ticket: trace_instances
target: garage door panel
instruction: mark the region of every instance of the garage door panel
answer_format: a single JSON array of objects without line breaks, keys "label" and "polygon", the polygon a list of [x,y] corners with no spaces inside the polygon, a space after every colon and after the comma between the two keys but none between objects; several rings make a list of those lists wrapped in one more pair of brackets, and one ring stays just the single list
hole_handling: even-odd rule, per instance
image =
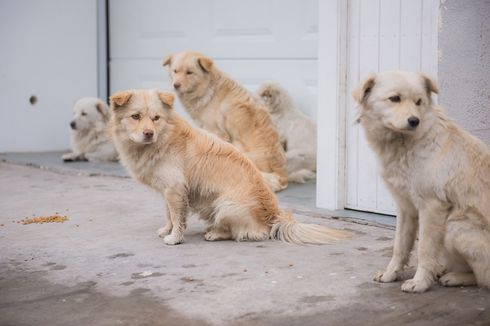
[{"label": "garage door panel", "polygon": [[316,0],[258,1],[217,0],[211,1],[198,1],[194,0],[168,1],[147,0],[136,3],[130,0],[110,1],[111,58],[160,58],[169,53],[191,49],[200,51],[214,58],[317,58],[317,33],[318,29],[317,8],[318,4]]},{"label": "garage door panel", "polygon": [[[282,60],[278,61],[258,60],[251,61],[245,60],[214,60],[217,66],[251,91],[255,91],[260,84],[266,81],[278,81],[289,91],[300,108],[314,118],[316,115],[317,82],[316,78],[317,64],[316,60]],[[116,59],[111,62],[110,70],[111,86],[111,93],[120,90],[136,88],[159,88],[163,90],[172,90],[166,69],[161,66],[161,60],[142,60]],[[183,113],[179,102],[178,111]]]}]

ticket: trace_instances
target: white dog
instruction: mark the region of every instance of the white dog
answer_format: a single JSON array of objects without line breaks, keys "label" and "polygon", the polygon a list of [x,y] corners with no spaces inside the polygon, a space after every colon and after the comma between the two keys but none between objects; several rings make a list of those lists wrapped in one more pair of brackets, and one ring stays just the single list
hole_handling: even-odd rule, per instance
[{"label": "white dog", "polygon": [[378,272],[374,280],[381,282],[392,282],[398,279],[403,268],[407,262],[418,230],[419,234],[418,255],[418,264],[415,276],[403,283],[402,290],[408,292],[425,292],[441,274],[439,281],[443,286],[477,285],[490,287],[490,152],[486,145],[459,127],[444,115],[443,110],[432,103],[431,94],[439,92],[436,83],[427,76],[414,73],[395,71],[368,77],[353,93],[354,98],[360,103],[359,121],[365,130],[368,142],[378,155],[382,175],[398,206],[398,214],[393,256],[385,271]]},{"label": "white dog", "polygon": [[281,143],[284,147],[287,161],[288,180],[292,182],[304,183],[306,180],[315,178],[316,164],[317,132],[316,125],[311,118],[307,116],[295,106],[292,99],[286,90],[278,84],[272,83],[265,83],[257,90],[256,94],[261,98],[271,115],[272,120],[278,131],[280,137]]},{"label": "white dog", "polygon": [[111,113],[108,105],[99,99],[87,97],[77,101],[74,106],[74,115],[73,119],[70,123],[71,131],[71,136],[72,152],[63,155],[62,158],[65,161],[91,161],[95,162],[106,161],[116,161],[118,157],[116,150],[111,140],[107,131],[107,124],[110,119]]}]

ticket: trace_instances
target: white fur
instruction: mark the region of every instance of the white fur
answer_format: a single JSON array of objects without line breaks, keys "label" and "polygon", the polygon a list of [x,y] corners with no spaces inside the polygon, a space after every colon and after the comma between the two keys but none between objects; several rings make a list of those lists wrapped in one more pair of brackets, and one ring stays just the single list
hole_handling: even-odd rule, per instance
[{"label": "white fur", "polygon": [[265,83],[257,90],[256,94],[264,103],[270,113],[272,120],[278,131],[281,142],[285,150],[287,164],[288,180],[292,182],[304,183],[306,180],[315,178],[316,174],[316,166],[317,128],[315,122],[295,106],[292,99],[286,90],[278,84],[272,83]]},{"label": "white fur", "polygon": [[111,113],[107,104],[96,98],[85,97],[76,102],[73,109],[74,114],[72,122],[71,136],[72,152],[62,155],[63,161],[84,161],[86,160],[95,162],[106,161],[116,161],[118,156],[115,148],[107,132],[107,124],[110,118]]},{"label": "white fur", "polygon": [[[403,283],[402,290],[408,292],[425,292],[439,276],[443,275],[439,280],[442,285],[448,286],[471,285],[476,283],[481,286],[490,287],[490,150],[481,141],[459,127],[446,117],[442,109],[432,104],[430,92],[438,92],[436,83],[427,76],[414,73],[396,71],[382,73],[368,78],[352,94],[361,105],[359,119],[366,132],[367,140],[378,156],[381,167],[381,174],[389,188],[398,206],[397,225],[392,259],[385,270],[377,273],[375,280],[381,282],[392,282],[398,279],[403,268],[407,262],[418,231],[419,237],[417,270],[415,276]],[[416,117],[421,121],[415,128],[407,123],[410,117]]]}]

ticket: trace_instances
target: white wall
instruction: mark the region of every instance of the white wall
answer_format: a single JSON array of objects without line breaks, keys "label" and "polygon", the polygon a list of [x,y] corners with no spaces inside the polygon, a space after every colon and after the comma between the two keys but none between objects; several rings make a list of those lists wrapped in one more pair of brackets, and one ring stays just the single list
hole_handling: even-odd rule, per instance
[{"label": "white wall", "polygon": [[438,77],[440,86],[439,103],[445,108],[449,115],[463,127],[484,141],[490,147],[490,0],[445,0],[441,6],[440,15],[439,46],[439,68]]},{"label": "white wall", "polygon": [[[69,145],[69,124],[73,103],[79,98],[85,96],[97,96],[97,0],[91,0],[0,0],[0,61],[2,65],[0,76],[0,152],[13,151],[42,151],[67,149]],[[30,95],[35,95],[39,100],[34,106],[29,103]]]}]

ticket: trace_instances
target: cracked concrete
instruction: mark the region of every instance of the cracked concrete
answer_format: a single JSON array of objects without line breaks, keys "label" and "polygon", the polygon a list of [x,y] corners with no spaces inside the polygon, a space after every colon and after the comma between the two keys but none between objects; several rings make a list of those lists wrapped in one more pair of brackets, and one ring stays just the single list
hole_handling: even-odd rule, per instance
[{"label": "cracked concrete", "polygon": [[[0,162],[0,325],[303,325],[488,325],[490,320],[490,291],[474,287],[462,288],[445,288],[435,285],[425,294],[407,294],[400,291],[400,283],[379,284],[372,281],[373,274],[388,263],[394,234],[393,229],[355,223],[318,214],[312,216],[296,215],[300,221],[318,223],[350,231],[353,235],[352,239],[336,245],[318,246],[297,246],[274,241],[239,243],[230,241],[205,242],[203,223],[191,217],[183,245],[167,247],[155,232],[163,223],[163,198],[130,179],[107,176],[91,176],[54,172]],[[55,213],[69,216],[65,223],[23,225],[17,222],[26,217],[51,215]],[[414,272],[412,266],[405,277]]]}]

